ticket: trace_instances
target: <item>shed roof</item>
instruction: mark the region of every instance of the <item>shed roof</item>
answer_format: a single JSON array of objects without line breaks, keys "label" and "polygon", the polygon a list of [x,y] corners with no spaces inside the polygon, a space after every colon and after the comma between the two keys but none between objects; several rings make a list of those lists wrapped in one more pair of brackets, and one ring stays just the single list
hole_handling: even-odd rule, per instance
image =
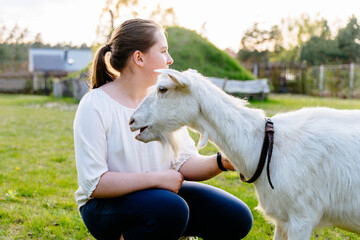
[{"label": "shed roof", "polygon": [[45,71],[63,71],[64,69],[64,62],[62,57],[58,55],[34,55],[33,58],[33,66],[34,72]]},{"label": "shed roof", "polygon": [[86,67],[90,63],[92,59],[91,50],[75,49],[29,49],[29,72],[45,72],[54,71],[71,72],[78,71]]}]

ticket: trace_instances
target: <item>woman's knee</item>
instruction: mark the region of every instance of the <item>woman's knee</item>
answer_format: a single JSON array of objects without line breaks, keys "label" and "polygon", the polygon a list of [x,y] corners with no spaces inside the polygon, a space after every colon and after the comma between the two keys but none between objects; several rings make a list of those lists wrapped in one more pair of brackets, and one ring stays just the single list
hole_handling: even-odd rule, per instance
[{"label": "woman's knee", "polygon": [[247,205],[243,204],[242,203],[242,207],[240,204],[237,215],[236,213],[234,219],[237,218],[237,220],[234,220],[233,224],[234,230],[232,231],[237,231],[239,235],[240,238],[244,238],[250,231],[253,225],[253,217],[251,212]]},{"label": "woman's knee", "polygon": [[227,226],[228,231],[227,233],[231,236],[235,236],[237,237],[233,238],[230,237],[226,239],[241,239],[245,237],[250,231],[253,225],[253,217],[251,212],[248,206],[240,200],[234,202],[232,206],[231,205],[232,212],[228,209],[229,212],[227,221],[222,224],[224,224],[223,228]]},{"label": "woman's knee", "polygon": [[158,204],[153,203],[153,205],[155,212],[152,219],[153,223],[159,228],[159,231],[167,231],[173,229],[170,231],[180,232],[180,234],[185,230],[189,217],[189,208],[185,200],[176,194],[173,193],[166,190],[160,190],[164,192],[158,196],[158,199],[154,198],[152,199],[158,201]]},{"label": "woman's knee", "polygon": [[[247,205],[239,199],[235,198],[228,198],[227,201],[228,207],[224,208],[222,213],[224,218],[227,219],[220,224],[224,226],[222,227],[228,229],[227,233],[228,235],[226,239],[241,239],[245,237],[250,231],[253,225],[253,217],[251,211]],[[229,236],[233,236],[232,238]]]},{"label": "woman's knee", "polygon": [[189,217],[189,209],[187,204],[181,197],[176,194],[165,190],[159,189],[151,191],[149,195],[146,197],[149,208],[146,211],[142,212],[142,216],[139,223],[128,229],[128,230],[123,233],[126,240],[128,235],[130,239],[178,239],[186,229]]},{"label": "woman's knee", "polygon": [[[252,213],[246,204],[236,197],[220,189],[203,184],[189,182],[184,184],[179,193],[187,202],[191,210],[191,218],[187,233],[197,234],[201,236],[205,239],[240,239],[247,235],[252,227],[253,223]],[[225,232],[221,229],[227,229]]]},{"label": "woman's knee", "polygon": [[94,237],[98,239],[114,239],[109,235],[119,238],[122,231],[125,239],[177,239],[183,232],[186,228],[189,217],[189,209],[187,203],[178,195],[169,191],[161,189],[150,189],[133,193],[123,197],[110,199],[94,199],[81,208],[81,213],[87,227]]}]

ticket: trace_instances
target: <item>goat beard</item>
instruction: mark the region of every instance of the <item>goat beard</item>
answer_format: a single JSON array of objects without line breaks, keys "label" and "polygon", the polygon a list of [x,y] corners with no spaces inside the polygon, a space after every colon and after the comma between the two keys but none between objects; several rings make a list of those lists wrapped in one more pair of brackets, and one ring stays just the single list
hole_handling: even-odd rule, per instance
[{"label": "goat beard", "polygon": [[[167,159],[169,156],[174,160],[178,158],[179,156],[179,147],[182,143],[178,141],[180,140],[179,136],[175,136],[177,135],[177,131],[176,131],[169,134],[163,133],[159,138],[159,140],[163,147],[164,151],[163,157],[163,161],[167,161]],[[207,145],[208,141],[208,132],[206,131],[205,130],[203,134],[200,133],[200,138],[198,143],[197,146],[198,150],[203,148]]]},{"label": "goat beard", "polygon": [[175,133],[171,133],[169,134],[165,134],[160,136],[160,143],[162,144],[164,151],[163,157],[163,161],[167,161],[169,156],[171,157],[172,161],[173,161],[178,158],[179,152],[179,144],[175,136]]}]

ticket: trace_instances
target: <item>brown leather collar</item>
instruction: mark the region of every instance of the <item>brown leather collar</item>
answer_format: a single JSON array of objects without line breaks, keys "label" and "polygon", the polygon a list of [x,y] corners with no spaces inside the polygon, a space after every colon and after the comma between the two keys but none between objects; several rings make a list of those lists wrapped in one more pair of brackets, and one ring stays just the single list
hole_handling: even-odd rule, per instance
[{"label": "brown leather collar", "polygon": [[267,175],[268,181],[272,189],[274,189],[273,185],[270,178],[269,164],[270,164],[273,146],[274,136],[274,125],[270,118],[266,118],[265,131],[265,135],[261,153],[258,166],[254,174],[250,179],[246,180],[246,179],[243,174],[240,173],[240,178],[243,182],[252,183],[258,179],[261,174],[265,164],[266,160],[266,156],[268,155],[267,171]]}]

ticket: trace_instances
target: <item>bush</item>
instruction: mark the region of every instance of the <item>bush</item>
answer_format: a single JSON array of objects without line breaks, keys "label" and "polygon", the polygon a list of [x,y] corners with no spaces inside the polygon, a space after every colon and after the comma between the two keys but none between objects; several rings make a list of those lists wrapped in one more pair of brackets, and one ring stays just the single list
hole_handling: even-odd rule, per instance
[{"label": "bush", "polygon": [[195,32],[179,27],[168,27],[167,30],[168,37],[169,51],[174,61],[173,68],[182,71],[191,68],[196,70],[205,76],[233,79],[245,80],[254,79],[253,75],[242,67],[237,61],[225,52],[220,50],[208,41]]}]

